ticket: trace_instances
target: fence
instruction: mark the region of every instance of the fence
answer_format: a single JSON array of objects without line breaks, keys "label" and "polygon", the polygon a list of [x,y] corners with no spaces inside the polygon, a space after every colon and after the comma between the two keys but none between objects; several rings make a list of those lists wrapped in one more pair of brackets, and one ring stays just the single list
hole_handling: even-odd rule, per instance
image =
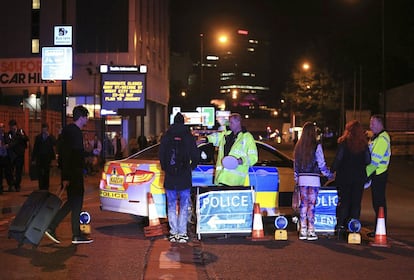
[{"label": "fence", "polygon": [[[19,128],[22,128],[28,136],[29,140],[29,147],[25,153],[25,159],[24,172],[28,175],[31,152],[34,144],[35,138],[41,131],[41,125],[43,122],[49,124],[49,133],[57,137],[59,134],[62,127],[62,117],[60,112],[45,110],[38,114],[29,111],[29,109],[24,109],[17,107],[13,107],[0,105],[0,122],[4,123],[6,133],[8,130],[8,121],[15,118]],[[101,129],[95,123],[99,123],[99,119],[91,119],[83,131],[87,133],[100,133],[97,128]],[[65,123],[70,123],[72,118],[67,118]]]}]

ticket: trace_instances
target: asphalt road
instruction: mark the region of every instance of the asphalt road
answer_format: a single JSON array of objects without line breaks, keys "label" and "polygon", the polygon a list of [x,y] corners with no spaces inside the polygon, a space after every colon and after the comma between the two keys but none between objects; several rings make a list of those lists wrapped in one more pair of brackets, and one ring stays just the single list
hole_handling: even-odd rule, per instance
[{"label": "asphalt road", "polygon": [[[16,241],[8,238],[7,233],[10,222],[26,198],[36,187],[36,183],[25,177],[21,192],[6,193],[0,197],[0,279],[203,279],[290,279],[299,277],[305,279],[359,279],[363,277],[371,279],[410,279],[414,273],[413,261],[414,245],[413,225],[414,207],[412,203],[414,187],[411,183],[413,162],[410,158],[392,158],[388,188],[389,220],[387,227],[387,238],[390,248],[377,248],[369,245],[369,240],[363,235],[362,245],[349,244],[344,241],[339,241],[328,235],[321,235],[318,241],[311,242],[298,240],[296,231],[290,225],[287,241],[273,240],[274,228],[271,223],[264,223],[264,229],[267,240],[254,242],[247,238],[234,236],[219,236],[203,237],[201,241],[194,240],[187,245],[172,245],[162,237],[145,238],[143,226],[128,215],[101,211],[99,207],[98,187],[99,175],[86,178],[86,191],[84,209],[91,213],[91,236],[95,241],[91,244],[72,246],[71,241],[70,222],[68,216],[56,231],[63,243],[55,245],[45,237],[36,249],[27,244],[19,248]],[[370,204],[370,194],[368,190],[363,200],[362,222],[367,230],[371,229],[374,222],[373,210]],[[58,191],[59,176],[52,176],[52,191]],[[326,151],[328,163],[334,151]],[[291,152],[287,145],[286,151]]]}]

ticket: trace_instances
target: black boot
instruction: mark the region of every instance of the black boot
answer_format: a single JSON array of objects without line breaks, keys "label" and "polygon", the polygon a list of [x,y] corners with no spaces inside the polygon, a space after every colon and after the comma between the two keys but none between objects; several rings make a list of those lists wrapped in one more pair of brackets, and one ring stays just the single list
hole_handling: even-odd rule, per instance
[{"label": "black boot", "polygon": [[341,226],[337,228],[336,231],[337,240],[341,240],[340,241],[346,240],[346,230],[344,226]]}]

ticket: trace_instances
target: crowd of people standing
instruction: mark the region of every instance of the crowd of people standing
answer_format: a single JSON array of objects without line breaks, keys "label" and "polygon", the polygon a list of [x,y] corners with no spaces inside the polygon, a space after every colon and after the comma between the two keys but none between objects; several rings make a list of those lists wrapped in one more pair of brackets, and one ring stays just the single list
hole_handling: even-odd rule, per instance
[{"label": "crowd of people standing", "polygon": [[[305,123],[300,137],[294,148],[294,177],[300,191],[299,219],[300,223],[299,239],[308,240],[318,240],[315,230],[315,204],[321,184],[321,175],[330,180],[335,179],[335,184],[338,196],[338,202],[336,210],[336,223],[335,232],[339,240],[346,238],[348,222],[355,219],[359,221],[361,212],[361,205],[364,188],[371,186],[372,205],[376,215],[376,225],[380,206],[384,209],[385,221],[386,219],[386,186],[391,153],[391,143],[390,138],[384,127],[384,118],[380,115],[373,115],[370,119],[370,129],[373,135],[369,137],[359,121],[351,120],[346,124],[343,134],[338,139],[338,144],[334,160],[330,169],[326,163],[322,146],[316,139],[316,126],[310,122]],[[368,232],[368,237],[375,237],[375,231]]]},{"label": "crowd of people standing", "polygon": [[18,127],[16,120],[13,119],[9,121],[9,131],[5,133],[5,128],[4,123],[0,123],[0,194],[2,194],[4,189],[3,182],[3,174],[5,178],[8,186],[8,191],[10,192],[14,190],[20,192],[25,156],[25,151],[28,146],[28,137],[24,131],[24,130]]}]

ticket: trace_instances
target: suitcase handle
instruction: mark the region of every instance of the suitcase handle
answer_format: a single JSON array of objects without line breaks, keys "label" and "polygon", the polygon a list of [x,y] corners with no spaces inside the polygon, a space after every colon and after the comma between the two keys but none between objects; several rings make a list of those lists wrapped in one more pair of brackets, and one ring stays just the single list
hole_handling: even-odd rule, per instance
[{"label": "suitcase handle", "polygon": [[61,199],[63,194],[66,189],[66,186],[63,185],[63,181],[61,181],[60,188],[57,192],[58,193],[56,193],[59,198]]}]

